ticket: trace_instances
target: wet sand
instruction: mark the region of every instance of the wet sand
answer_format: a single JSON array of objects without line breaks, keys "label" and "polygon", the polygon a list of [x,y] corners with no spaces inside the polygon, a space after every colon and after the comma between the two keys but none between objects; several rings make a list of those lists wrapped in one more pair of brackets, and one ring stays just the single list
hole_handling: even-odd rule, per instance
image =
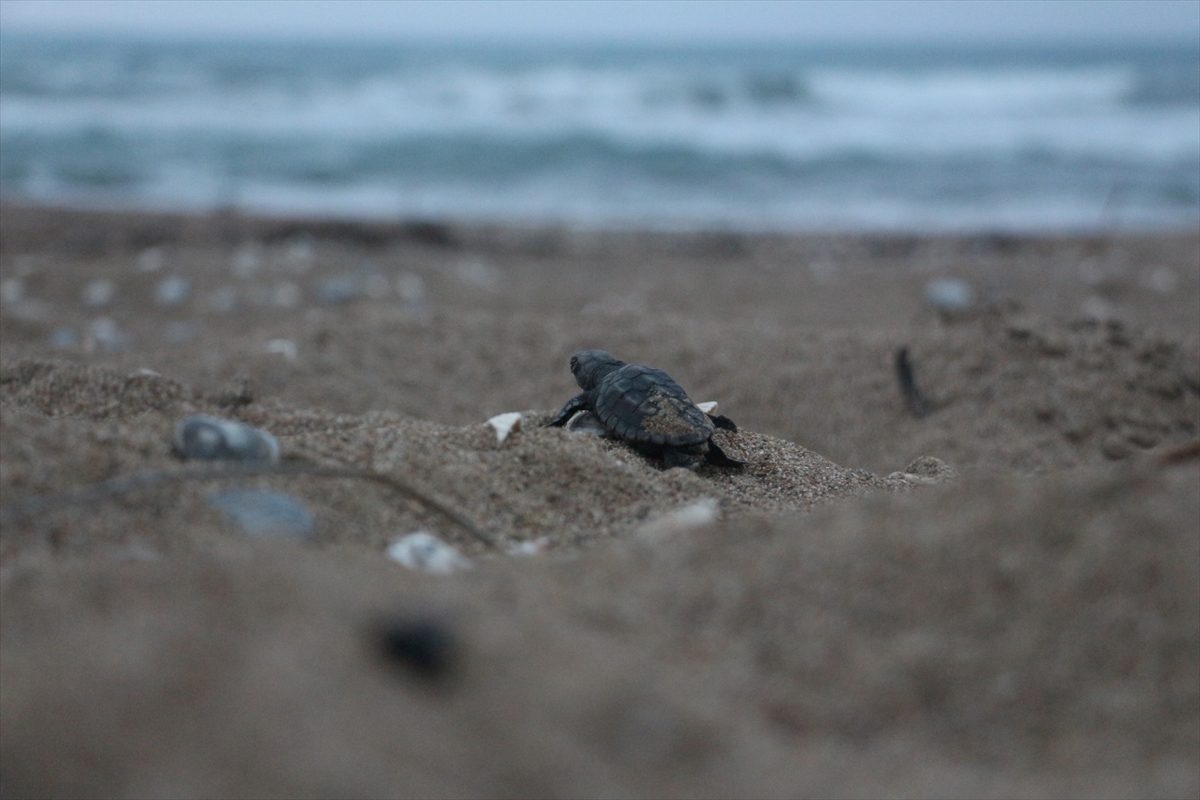
[{"label": "wet sand", "polygon": [[[68,212],[6,206],[0,212],[0,514],[0,790],[6,796],[567,796],[1196,795],[1200,781],[1200,458],[1179,455],[1200,436],[1200,237],[1196,233],[1081,237],[670,234]],[[576,391],[566,358],[583,346],[667,369],[697,401],[716,400],[740,430],[717,435],[747,469],[666,470],[620,443],[538,426]],[[134,474],[188,470],[170,451],[173,423],[194,411],[238,419],[278,436],[288,465],[375,472],[451,508],[484,533],[482,540],[385,482],[324,475],[212,476],[102,495],[72,492]],[[306,541],[250,537],[211,505],[213,492],[238,486],[282,490],[311,510],[315,529]],[[474,568],[446,576],[411,571],[384,557],[389,542],[424,528],[469,557]],[[924,298],[929,280],[966,280],[976,298],[962,313],[937,313]],[[903,402],[893,359],[904,346],[930,412],[918,419]],[[485,419],[508,410],[524,412],[522,428],[500,444]]]}]

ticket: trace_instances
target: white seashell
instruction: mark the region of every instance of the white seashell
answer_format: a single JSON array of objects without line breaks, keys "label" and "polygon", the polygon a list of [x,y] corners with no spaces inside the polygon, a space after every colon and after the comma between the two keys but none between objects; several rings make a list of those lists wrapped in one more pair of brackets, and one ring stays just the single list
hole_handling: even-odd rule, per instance
[{"label": "white seashell", "polygon": [[704,498],[668,512],[642,525],[638,531],[643,535],[656,535],[676,533],[705,526],[715,521],[718,515],[718,501],[713,498]]},{"label": "white seashell", "polygon": [[706,414],[710,415],[714,414],[718,406],[718,401],[707,401],[696,404],[699,409]]},{"label": "white seashell", "polygon": [[294,362],[298,360],[298,349],[296,345],[293,341],[286,339],[272,339],[266,343],[265,348],[267,352],[280,355],[289,361]]},{"label": "white seashell", "polygon": [[402,537],[391,543],[385,551],[388,558],[408,568],[433,574],[446,574],[471,568],[471,562],[452,547],[426,531],[418,531]]},{"label": "white seashell", "polygon": [[580,435],[589,435],[605,437],[609,435],[609,431],[591,411],[583,411],[572,416],[565,427],[570,433]]},{"label": "white seashell", "polygon": [[512,433],[520,430],[522,417],[522,414],[518,412],[507,412],[492,417],[486,422],[496,431],[497,443],[502,444],[508,437]]},{"label": "white seashell", "polygon": [[540,554],[548,548],[550,541],[548,537],[541,537],[536,539],[513,544],[507,550],[508,554],[512,556],[534,556]]}]

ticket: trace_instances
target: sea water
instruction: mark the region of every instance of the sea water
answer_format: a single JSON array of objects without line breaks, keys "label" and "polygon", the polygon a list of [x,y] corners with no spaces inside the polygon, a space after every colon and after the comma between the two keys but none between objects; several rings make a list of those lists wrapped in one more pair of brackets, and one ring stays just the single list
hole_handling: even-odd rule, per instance
[{"label": "sea water", "polygon": [[778,230],[1077,230],[1181,227],[1200,224],[1200,50],[1191,45],[727,47],[531,46],[122,40],[11,36],[0,38],[0,198],[64,205],[193,210],[229,207],[284,213],[625,227]]}]

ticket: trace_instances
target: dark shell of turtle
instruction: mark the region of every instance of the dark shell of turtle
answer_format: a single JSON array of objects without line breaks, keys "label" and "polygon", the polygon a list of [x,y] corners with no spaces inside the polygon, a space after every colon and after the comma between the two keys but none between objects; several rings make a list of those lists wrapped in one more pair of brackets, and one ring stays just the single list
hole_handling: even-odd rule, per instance
[{"label": "dark shell of turtle", "polygon": [[694,446],[708,441],[714,432],[714,425],[671,377],[661,370],[636,364],[628,364],[603,377],[593,393],[593,410],[600,422],[617,435],[629,441],[676,447]]}]

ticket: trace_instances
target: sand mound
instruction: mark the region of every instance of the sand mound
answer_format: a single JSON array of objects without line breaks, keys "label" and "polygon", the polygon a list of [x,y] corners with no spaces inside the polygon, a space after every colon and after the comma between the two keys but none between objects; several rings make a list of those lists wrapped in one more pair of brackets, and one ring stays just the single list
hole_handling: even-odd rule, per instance
[{"label": "sand mound", "polygon": [[[387,414],[337,415],[292,410],[275,404],[234,404],[162,377],[140,374],[126,377],[104,370],[73,365],[24,361],[0,369],[1,405],[7,410],[0,455],[6,466],[2,485],[10,501],[74,489],[150,469],[173,471],[181,467],[170,451],[170,432],[176,419],[193,412],[224,414],[259,427],[279,437],[286,457],[308,463],[362,468],[401,479],[463,514],[503,545],[541,539],[552,549],[628,534],[690,504],[712,502],[715,514],[804,510],[831,499],[904,484],[841,467],[804,448],[752,432],[718,432],[723,445],[750,463],[740,472],[707,466],[695,472],[664,469],[618,442],[539,427],[549,414],[527,411],[524,426],[501,445],[487,424],[452,427]],[[219,520],[201,501],[213,481],[165,486],[114,499],[134,516],[97,514],[96,506],[42,512],[27,525],[32,532],[54,525],[56,547],[132,544],[131,539],[150,549],[202,546]],[[306,502],[317,516],[319,544],[383,548],[389,538],[420,528],[429,529],[467,549],[480,545],[441,517],[378,484],[347,479],[334,481],[304,476],[279,476],[272,478],[236,478],[222,483],[281,486]],[[5,554],[24,546],[20,525],[4,537]],[[205,523],[195,535],[188,534],[196,522]],[[41,542],[45,534],[31,532],[28,537]]]}]

